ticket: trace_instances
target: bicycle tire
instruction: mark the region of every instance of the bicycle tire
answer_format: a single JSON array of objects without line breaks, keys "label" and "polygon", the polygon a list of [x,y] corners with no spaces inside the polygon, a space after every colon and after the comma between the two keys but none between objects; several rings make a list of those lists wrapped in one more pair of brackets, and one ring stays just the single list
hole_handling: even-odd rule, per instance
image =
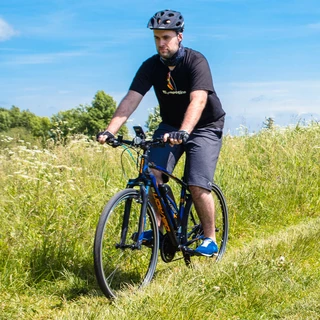
[{"label": "bicycle tire", "polygon": [[[94,267],[96,278],[100,288],[106,297],[110,298],[114,298],[123,290],[130,287],[131,290],[144,286],[152,280],[155,271],[157,262],[159,245],[159,236],[156,216],[150,203],[148,201],[145,220],[145,230],[153,229],[153,239],[150,246],[141,245],[140,249],[133,249],[129,247],[137,242],[132,239],[133,234],[138,231],[140,213],[142,202],[139,190],[133,189],[125,189],[114,195],[106,205],[100,217],[96,230],[94,242]],[[115,246],[120,243],[122,229],[126,229],[126,239],[125,243],[129,246],[125,249]],[[127,208],[128,215],[124,215],[124,208]],[[123,228],[123,222],[126,226]]]},{"label": "bicycle tire", "polygon": [[[220,261],[225,252],[228,239],[228,232],[229,228],[228,221],[228,210],[226,200],[221,190],[217,185],[213,184],[212,189],[212,195],[214,199],[215,207],[215,228],[216,238],[219,250],[217,254],[212,257],[216,261]],[[187,222],[185,239],[188,241],[192,241],[194,239],[200,239],[195,241],[188,247],[194,250],[197,246],[201,244],[202,240],[199,238],[203,235],[203,231],[197,214],[194,208],[193,202],[191,199],[186,206],[185,213],[187,216]],[[190,255],[186,254],[184,257],[187,265],[190,265],[191,262]]]}]

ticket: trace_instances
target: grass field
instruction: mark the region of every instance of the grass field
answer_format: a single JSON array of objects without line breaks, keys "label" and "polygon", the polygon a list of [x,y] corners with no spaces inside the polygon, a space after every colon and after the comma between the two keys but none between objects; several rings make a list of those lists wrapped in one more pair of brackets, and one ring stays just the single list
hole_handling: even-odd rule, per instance
[{"label": "grass field", "polygon": [[[222,261],[216,264],[205,258],[196,262],[193,269],[187,268],[182,261],[165,264],[160,258],[154,282],[136,293],[125,290],[117,300],[110,302],[101,293],[94,278],[92,250],[95,228],[102,209],[110,197],[125,186],[127,177],[135,177],[135,165],[128,153],[124,165],[127,176],[123,175],[120,163],[120,150],[98,145],[81,137],[76,137],[63,146],[48,143],[45,149],[32,142],[28,142],[1,135],[0,142],[0,319],[204,319],[320,319],[320,252],[319,248],[320,230],[320,124],[313,123],[308,125],[261,131],[255,135],[225,136],[215,180],[224,192],[228,203],[230,224],[229,239],[226,253]],[[181,163],[176,172],[182,171]]]}]

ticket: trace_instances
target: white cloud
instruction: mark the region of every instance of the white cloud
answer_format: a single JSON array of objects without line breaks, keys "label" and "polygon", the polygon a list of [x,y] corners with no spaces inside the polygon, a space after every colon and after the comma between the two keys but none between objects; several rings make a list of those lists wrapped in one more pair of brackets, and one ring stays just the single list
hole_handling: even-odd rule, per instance
[{"label": "white cloud", "polygon": [[320,22],[318,23],[308,24],[307,27],[314,30],[320,30]]},{"label": "white cloud", "polygon": [[72,51],[68,52],[51,53],[37,54],[29,54],[15,55],[7,56],[7,59],[4,59],[0,64],[5,65],[22,65],[49,64],[58,62],[66,58],[80,57],[85,55],[88,53],[85,51]]},{"label": "white cloud", "polygon": [[241,106],[247,110],[247,112],[258,113],[263,112],[267,114],[276,111],[288,111],[298,113],[296,114],[307,112],[319,113],[320,100],[319,96],[320,88],[320,80],[310,81],[285,81],[263,82],[254,82],[232,83],[227,85],[227,89],[229,89],[229,95],[228,102],[237,110]]},{"label": "white cloud", "polygon": [[9,39],[17,34],[18,34],[6,21],[1,18],[0,19],[0,41],[5,41]]},{"label": "white cloud", "polygon": [[218,93],[224,108],[227,113],[227,119],[226,123],[227,129],[236,128],[241,124],[246,126],[252,131],[256,131],[261,129],[263,121],[268,117],[275,118],[276,124],[285,126],[291,123],[296,123],[300,120],[316,119],[320,120],[320,99],[319,95],[320,89],[320,80],[312,80],[304,81],[285,81],[263,82],[237,82],[222,84],[219,85]]}]

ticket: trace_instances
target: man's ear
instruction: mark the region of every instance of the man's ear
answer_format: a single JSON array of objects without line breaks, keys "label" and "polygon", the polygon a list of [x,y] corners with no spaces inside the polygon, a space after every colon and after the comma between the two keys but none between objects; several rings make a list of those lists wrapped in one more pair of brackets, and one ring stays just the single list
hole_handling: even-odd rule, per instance
[{"label": "man's ear", "polygon": [[181,33],[178,33],[178,39],[180,43],[183,39],[183,33],[179,32]]}]

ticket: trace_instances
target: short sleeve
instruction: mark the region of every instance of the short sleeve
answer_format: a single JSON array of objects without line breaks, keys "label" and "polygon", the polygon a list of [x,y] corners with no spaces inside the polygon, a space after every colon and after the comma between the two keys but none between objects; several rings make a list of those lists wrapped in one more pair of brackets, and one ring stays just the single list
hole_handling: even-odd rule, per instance
[{"label": "short sleeve", "polygon": [[201,54],[197,52],[195,58],[190,66],[191,70],[190,69],[191,75],[191,91],[200,90],[205,90],[209,92],[209,94],[214,92],[212,77],[209,65],[205,57]]},{"label": "short sleeve", "polygon": [[144,96],[150,89],[153,84],[152,81],[152,75],[154,67],[153,68],[152,57],[144,62],[143,63],[138,70],[128,90],[132,90],[137,92]]}]

